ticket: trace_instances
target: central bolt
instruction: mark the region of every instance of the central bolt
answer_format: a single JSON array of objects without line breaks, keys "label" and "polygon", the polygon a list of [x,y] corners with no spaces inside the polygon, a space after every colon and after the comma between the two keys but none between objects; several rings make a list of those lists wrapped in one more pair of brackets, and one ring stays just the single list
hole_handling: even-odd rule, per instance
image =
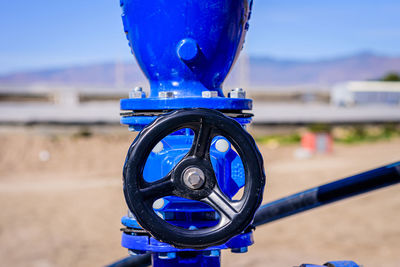
[{"label": "central bolt", "polygon": [[191,168],[186,169],[183,174],[183,178],[184,184],[188,187],[192,189],[198,189],[203,186],[203,185],[205,181],[205,177],[204,172],[200,169],[195,167],[191,167]]}]

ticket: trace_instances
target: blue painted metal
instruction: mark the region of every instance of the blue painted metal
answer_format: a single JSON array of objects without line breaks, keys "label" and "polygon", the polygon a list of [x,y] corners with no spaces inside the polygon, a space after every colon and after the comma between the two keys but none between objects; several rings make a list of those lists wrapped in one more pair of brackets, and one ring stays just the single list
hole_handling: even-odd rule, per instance
[{"label": "blue painted metal", "polygon": [[154,0],[150,1],[136,0],[121,0],[120,3],[123,11],[122,18],[127,39],[139,65],[150,82],[151,90],[150,97],[157,98],[160,91],[173,91],[176,97],[196,96],[201,97],[203,91],[209,90],[217,91],[219,96],[223,97],[221,86],[239,54],[244,42],[245,34],[248,28],[248,21],[250,13],[250,4],[248,0],[216,0],[212,1],[202,0],[188,0],[184,1],[178,0]]},{"label": "blue painted metal", "polygon": [[252,110],[252,99],[229,98],[221,97],[205,98],[197,96],[184,96],[186,97],[166,98],[152,97],[148,98],[128,99],[121,99],[120,104],[120,110],[157,110],[164,109],[168,110],[199,107],[212,109],[223,110]]},{"label": "blue painted metal", "polygon": [[154,253],[152,259],[153,257],[153,262],[154,266],[174,267],[179,266],[183,267],[187,266],[188,267],[220,267],[220,255],[211,255],[201,251],[199,252],[195,252],[188,255],[184,256],[180,254],[172,255],[167,255],[158,253]]},{"label": "blue painted metal", "polygon": [[[125,233],[122,235],[122,239],[121,243],[123,247],[137,251],[141,253],[150,252],[171,252],[194,251],[198,251],[200,250],[188,249],[178,249],[166,243],[161,242],[153,238],[146,235],[130,235]],[[231,239],[225,244],[213,247],[210,247],[201,251],[211,251],[225,249],[239,249],[244,247],[251,246],[254,242],[253,238],[252,233],[245,233],[235,237]]]},{"label": "blue painted metal", "polygon": [[[175,0],[168,1],[160,0],[149,1],[135,0],[121,0],[120,3],[123,11],[122,18],[126,35],[131,49],[144,73],[149,80],[151,92],[149,98],[129,99],[121,99],[120,110],[134,110],[138,111],[159,110],[169,110],[198,107],[222,110],[252,110],[252,99],[228,98],[224,97],[222,90],[222,85],[232,66],[236,60],[243,45],[251,12],[251,1],[246,0],[218,1],[192,0],[185,1]],[[128,125],[134,130],[139,132],[144,126],[151,122],[154,118],[130,116],[123,116],[120,123]],[[217,92],[218,97],[202,97],[203,91],[213,91]],[[159,98],[159,92],[173,92],[173,98]],[[241,123],[246,124],[250,123],[252,119],[242,119]]]}]

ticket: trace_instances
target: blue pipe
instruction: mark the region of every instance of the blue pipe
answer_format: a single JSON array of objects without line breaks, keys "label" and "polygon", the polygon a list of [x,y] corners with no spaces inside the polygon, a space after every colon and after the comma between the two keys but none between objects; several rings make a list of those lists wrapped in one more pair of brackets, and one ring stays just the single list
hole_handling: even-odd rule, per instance
[{"label": "blue pipe", "polygon": [[264,205],[260,207],[255,216],[254,225],[258,226],[286,217],[324,205],[381,188],[396,184],[400,182],[400,162],[395,163],[375,169],[340,180],[301,192],[275,201]]}]

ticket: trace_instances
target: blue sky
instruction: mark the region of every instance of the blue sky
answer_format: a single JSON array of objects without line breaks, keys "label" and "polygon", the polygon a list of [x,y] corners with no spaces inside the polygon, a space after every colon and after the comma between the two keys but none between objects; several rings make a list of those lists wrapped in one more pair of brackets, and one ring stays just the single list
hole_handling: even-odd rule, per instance
[{"label": "blue sky", "polygon": [[[247,53],[254,56],[267,56],[279,58],[312,60],[352,54],[364,51],[369,51],[389,55],[400,55],[400,1],[395,0],[255,0],[253,14],[246,43]],[[0,74],[33,69],[41,69],[119,60],[132,60],[122,28],[120,17],[119,0],[108,0],[84,1],[80,0],[54,1],[47,0],[23,1],[0,0]]]}]

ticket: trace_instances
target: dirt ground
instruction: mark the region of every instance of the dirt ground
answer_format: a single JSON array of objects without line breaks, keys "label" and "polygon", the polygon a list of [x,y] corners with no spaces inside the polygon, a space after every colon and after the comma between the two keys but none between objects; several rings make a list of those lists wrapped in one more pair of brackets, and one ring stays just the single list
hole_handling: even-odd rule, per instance
[{"label": "dirt ground", "polygon": [[[126,212],[121,183],[122,164],[133,135],[123,128],[94,129],[94,136],[81,129],[79,135],[69,129],[27,128],[2,128],[0,135],[0,266],[32,266],[39,267],[62,266],[103,266],[127,255],[127,251],[120,246],[120,219]],[[321,264],[329,260],[354,260],[365,266],[400,266],[400,186],[394,186],[311,211],[260,227],[255,232],[255,243],[246,254],[233,254],[224,251],[222,260],[223,266],[295,266],[308,262]],[[333,154],[315,156],[308,159],[297,159],[293,156],[297,146],[274,147],[260,146],[265,162],[267,181],[264,203],[295,192],[368,169],[400,160],[400,139],[389,141],[351,145],[335,145]]]}]

